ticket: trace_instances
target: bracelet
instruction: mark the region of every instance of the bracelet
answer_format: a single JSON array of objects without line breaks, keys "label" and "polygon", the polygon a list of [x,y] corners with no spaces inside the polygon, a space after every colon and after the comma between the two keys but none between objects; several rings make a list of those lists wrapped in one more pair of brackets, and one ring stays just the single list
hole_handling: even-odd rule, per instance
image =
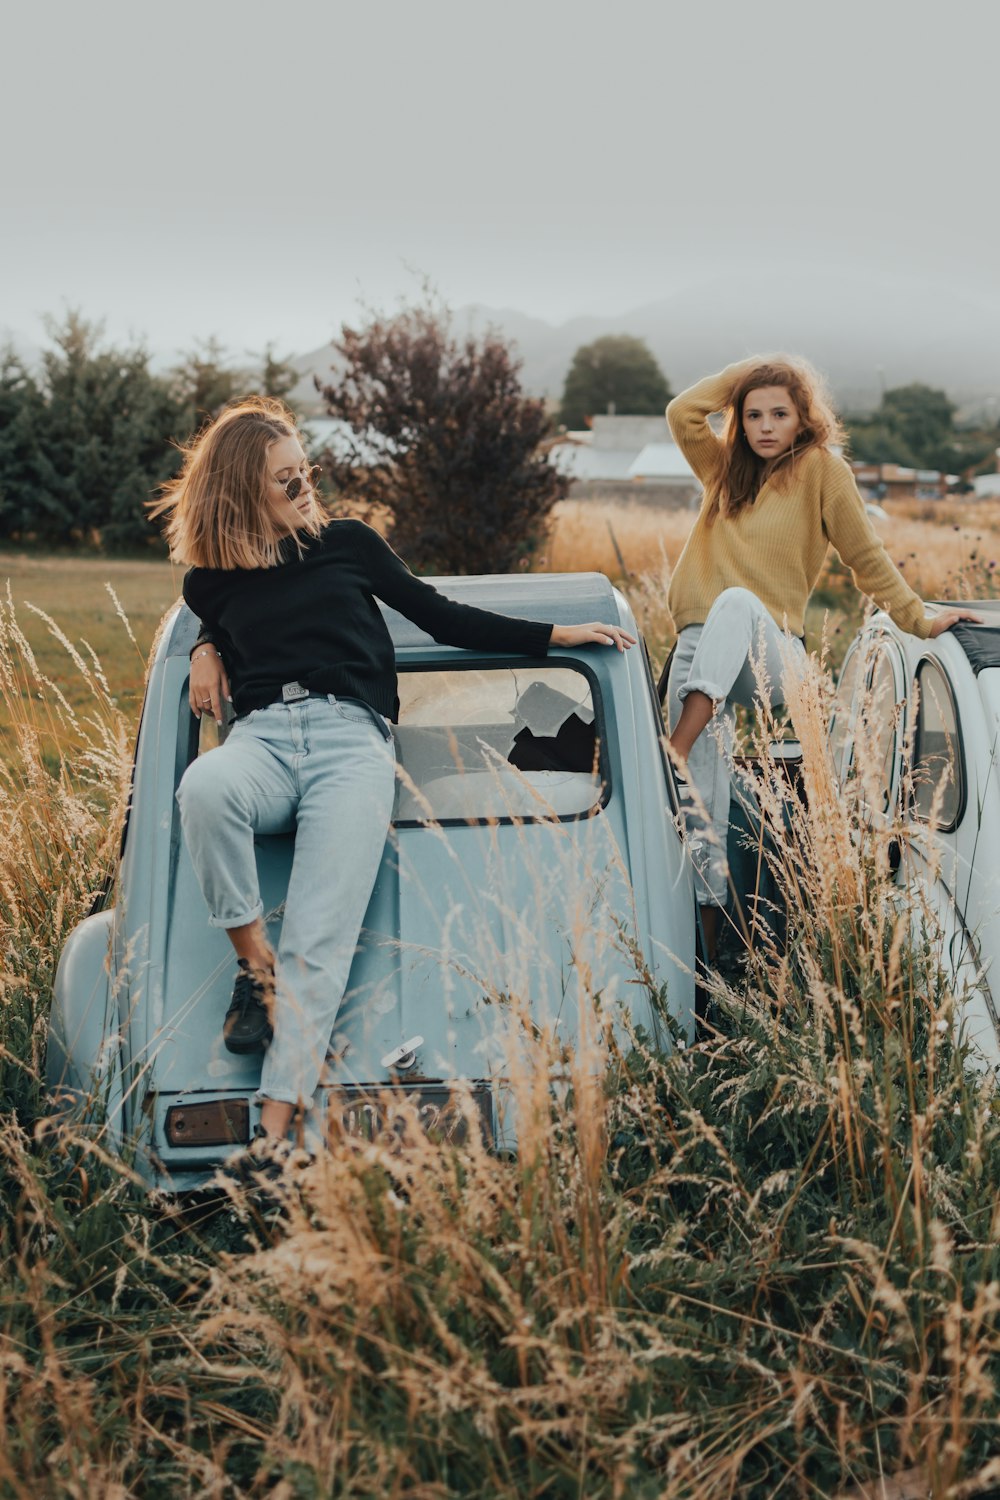
[{"label": "bracelet", "polygon": [[213,654],[218,655],[218,652],[213,648],[206,647],[201,650],[195,652],[192,657],[192,660],[197,658],[197,657],[209,654]]}]

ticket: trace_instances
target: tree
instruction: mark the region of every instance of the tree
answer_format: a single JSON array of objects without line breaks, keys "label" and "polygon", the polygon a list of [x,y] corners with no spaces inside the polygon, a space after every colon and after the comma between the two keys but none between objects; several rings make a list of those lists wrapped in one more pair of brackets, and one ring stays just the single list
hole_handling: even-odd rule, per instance
[{"label": "tree", "polygon": [[559,419],[567,428],[582,428],[592,416],[611,411],[631,415],[662,415],[672,395],[668,382],[644,340],[623,334],[604,336],[576,351],[566,377]]},{"label": "tree", "polygon": [[33,528],[53,476],[42,442],[45,426],[45,404],[41,389],[12,347],[7,347],[0,355],[0,535],[7,537],[20,534]]},{"label": "tree", "polygon": [[459,342],[452,334],[450,313],[427,296],[422,304],[391,317],[374,314],[363,329],[344,328],[334,348],[343,362],[333,383],[320,388],[329,415],[340,420],[351,435],[342,452],[328,450],[322,458],[335,487],[347,501],[385,508],[391,516],[391,538],[408,562],[421,571],[482,572],[510,570],[527,556],[540,538],[553,503],[566,495],[568,481],[552,467],[542,447],[550,429],[542,401],[525,397],[519,383],[520,364],[495,331]]},{"label": "tree", "polygon": [[301,376],[287,358],[283,359],[275,355],[273,342],[269,342],[265,347],[261,362],[260,393],[284,401],[299,382]]},{"label": "tree", "polygon": [[190,409],[189,425],[193,430],[216,416],[229,403],[256,389],[259,383],[248,370],[229,363],[225,347],[215,336],[198,342],[193,350],[187,354],[173,372],[175,397]]},{"label": "tree", "polygon": [[892,462],[918,468],[936,468],[946,472],[968,464],[953,424],[955,408],[944,392],[919,382],[885,391],[878,410],[869,418],[847,418],[847,424],[853,456],[874,463]]},{"label": "tree", "polygon": [[233,364],[224,345],[214,336],[198,342],[173,371],[175,396],[190,408],[192,428],[199,427],[219,414],[224,407],[249,395],[259,393],[285,400],[300,380],[300,374],[289,361],[276,355],[273,341],[267,344],[262,355],[250,367]]},{"label": "tree", "polygon": [[101,325],[87,323],[77,312],[70,312],[63,325],[47,324],[54,347],[43,354],[44,446],[49,472],[36,497],[28,529],[48,543],[95,537],[111,550],[146,544],[158,534],[146,517],[143,503],[177,468],[180,456],[170,440],[183,441],[190,431],[190,415],[174,396],[169,383],[151,374],[147,350],[140,346],[124,350],[103,346]]}]

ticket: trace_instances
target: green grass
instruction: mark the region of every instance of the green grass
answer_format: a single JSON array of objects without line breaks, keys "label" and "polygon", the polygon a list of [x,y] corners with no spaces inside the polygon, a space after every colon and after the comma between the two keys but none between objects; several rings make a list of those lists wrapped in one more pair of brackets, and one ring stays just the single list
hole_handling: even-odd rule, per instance
[{"label": "green grass", "polygon": [[[41,675],[55,682],[75,710],[88,708],[92,694],[86,681],[38,611],[49,616],[89,662],[86,644],[93,648],[125,716],[135,721],[141,704],[146,657],[162,615],[179,597],[183,571],[164,561],[122,561],[88,555],[46,556],[28,552],[0,554],[0,589],[14,601],[18,622],[35,655]],[[12,719],[4,702],[0,701],[0,753],[11,754]],[[108,590],[109,586],[120,601],[136,641],[130,638]],[[23,693],[46,694],[45,684],[23,679]]]}]

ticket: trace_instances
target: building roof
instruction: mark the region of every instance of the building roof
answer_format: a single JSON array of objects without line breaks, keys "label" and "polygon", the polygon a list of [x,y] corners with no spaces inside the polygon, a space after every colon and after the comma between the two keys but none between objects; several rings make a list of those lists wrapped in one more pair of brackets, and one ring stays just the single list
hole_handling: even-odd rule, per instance
[{"label": "building roof", "polygon": [[574,480],[625,480],[629,478],[629,470],[637,451],[631,448],[619,450],[598,449],[591,445],[572,443],[560,443],[550,450],[549,459],[559,471]]},{"label": "building roof", "polygon": [[645,445],[633,461],[628,470],[630,478],[694,478],[694,472],[678,445],[672,442],[652,442]]},{"label": "building roof", "polygon": [[591,481],[621,481],[651,479],[694,479],[693,471],[672,438],[665,417],[607,415],[594,417],[591,431],[585,434],[570,434],[550,451],[555,466],[572,480]]},{"label": "building roof", "polygon": [[671,441],[671,435],[665,416],[605,415],[597,415],[592,418],[593,446],[600,449],[631,449],[634,454],[650,443]]}]

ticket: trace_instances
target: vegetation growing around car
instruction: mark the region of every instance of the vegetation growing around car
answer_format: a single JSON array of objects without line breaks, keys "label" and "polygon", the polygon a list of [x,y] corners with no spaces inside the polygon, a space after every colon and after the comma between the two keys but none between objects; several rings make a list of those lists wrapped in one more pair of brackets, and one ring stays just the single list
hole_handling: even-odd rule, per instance
[{"label": "vegetation growing around car", "polygon": [[[345,1138],[290,1185],[279,1217],[237,1188],[200,1213],[151,1201],[107,1148],[100,1128],[57,1124],[40,1089],[40,1049],[56,954],[105,874],[114,843],[107,788],[121,787],[126,757],[122,719],[96,672],[86,747],[51,772],[40,760],[40,701],[21,692],[31,681],[31,659],[11,613],[4,614],[0,678],[19,745],[0,786],[7,835],[0,884],[4,984],[0,1026],[0,1323],[2,1335],[0,1493],[9,1494],[547,1496],[825,1496],[866,1477],[917,1465],[928,1494],[975,1494],[996,1480],[1000,1391],[1000,1124],[993,1085],[970,1066],[929,932],[886,884],[889,830],[866,827],[862,796],[845,805],[833,797],[824,738],[828,685],[814,677],[794,704],[811,813],[786,828],[784,781],[760,781],[756,789],[775,839],[769,857],[789,899],[789,942],[778,948],[760,929],[750,961],[712,989],[713,1025],[699,1045],[663,1053],[640,1035],[615,1048],[595,995],[588,1045],[567,1060],[552,1036],[533,1034],[513,1078],[521,1124],[519,1158],[500,1162],[477,1144],[447,1152],[415,1135],[407,1149]],[[553,1066],[569,1086],[552,1093]]]}]

